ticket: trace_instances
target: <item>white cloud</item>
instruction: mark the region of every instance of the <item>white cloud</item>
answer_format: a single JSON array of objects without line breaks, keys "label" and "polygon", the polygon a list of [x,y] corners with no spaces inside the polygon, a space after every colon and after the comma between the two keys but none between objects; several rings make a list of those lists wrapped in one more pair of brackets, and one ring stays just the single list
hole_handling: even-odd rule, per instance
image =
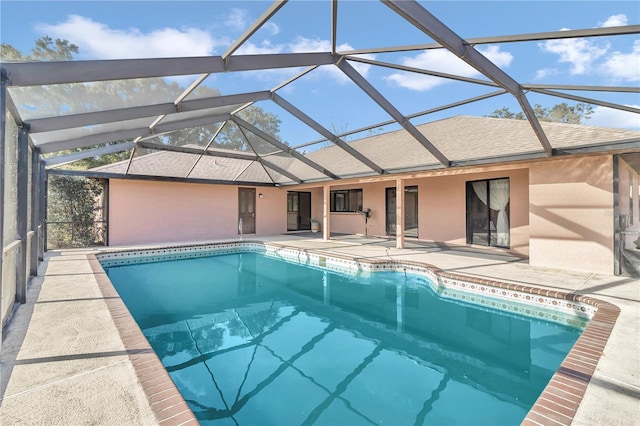
[{"label": "white cloud", "polygon": [[[227,36],[217,39],[206,31],[196,28],[165,28],[144,32],[137,28],[117,29],[83,16],[69,15],[65,21],[57,24],[37,24],[36,30],[56,38],[66,39],[80,47],[80,57],[84,59],[115,59],[165,57],[204,56],[216,54],[216,49],[221,47],[225,48],[232,43]],[[267,38],[258,43],[249,41],[242,45],[235,54],[274,54],[288,52],[329,52],[332,44],[327,40],[298,37],[289,43],[274,44]],[[234,8],[223,23],[228,28],[244,31],[248,25],[248,14],[244,9]],[[335,81],[344,82],[349,79],[334,66],[320,68],[314,75],[325,76],[329,74]],[[265,70],[254,74],[267,81],[282,75],[282,70]],[[281,31],[276,23],[267,22],[262,28],[267,34],[276,35]],[[354,67],[365,77],[368,73],[371,65],[354,63]],[[352,46],[344,44],[337,47],[341,50],[353,50]],[[284,70],[288,76],[292,70]]]},{"label": "white cloud", "polygon": [[224,25],[235,30],[243,31],[247,28],[248,24],[248,14],[246,10],[237,8],[233,8],[224,23]]},{"label": "white cloud", "polygon": [[[291,50],[294,52],[331,52],[331,43],[329,40],[319,39],[309,39],[302,37],[298,37],[291,45]],[[350,80],[344,73],[334,66],[328,66],[324,67],[319,67],[317,74],[326,73],[331,76],[339,82],[346,82]],[[358,62],[349,62],[362,76],[367,77],[370,71],[371,65]],[[344,43],[336,46],[336,51],[346,51],[355,49],[351,45]],[[360,55],[360,57],[367,59],[374,59],[376,55]]]},{"label": "white cloud", "polygon": [[[284,44],[273,44],[268,40],[263,40],[260,45],[250,42],[245,43],[238,49],[237,54],[247,55],[262,54],[293,53],[331,52],[331,41],[323,39],[312,39],[301,37],[297,37],[292,42]],[[350,80],[336,66],[320,66],[309,75],[313,78],[328,77],[339,83],[344,83]],[[351,62],[354,68],[362,75],[366,77],[370,71],[371,65],[355,62]],[[261,71],[262,78],[272,78],[283,73],[282,71],[275,69]],[[342,44],[336,47],[338,51],[347,50],[353,50],[353,47],[348,44]],[[362,58],[374,59],[376,55],[361,55]]]},{"label": "white cloud", "polygon": [[600,24],[601,27],[609,27],[622,26],[626,26],[628,22],[628,17],[624,14],[620,14],[616,15],[613,15],[608,18],[605,22]]},{"label": "white cloud", "polygon": [[[402,65],[409,67],[435,71],[467,77],[476,77],[482,74],[447,50],[443,49],[427,50],[414,57],[407,57],[402,61]],[[386,77],[387,80],[398,86],[417,91],[426,91],[450,81],[447,79],[407,72],[392,74]],[[499,46],[489,46],[484,49],[477,50],[499,67],[503,68],[509,66],[513,59],[513,55],[508,52],[501,51]]]},{"label": "white cloud", "polygon": [[500,51],[500,46],[487,46],[486,49],[478,49],[478,51],[499,67],[509,67],[513,59],[513,55],[509,52]]},{"label": "white cloud", "polygon": [[535,78],[536,80],[540,80],[546,78],[546,77],[559,74],[558,70],[554,68],[545,68],[537,70]]},{"label": "white cloud", "polygon": [[570,73],[573,75],[584,74],[591,71],[593,62],[608,52],[609,45],[598,47],[594,42],[589,39],[557,39],[555,40],[549,40],[537,45],[545,52],[557,54],[561,63],[571,63],[571,68]]},{"label": "white cloud", "polygon": [[298,36],[294,40],[290,45],[290,50],[294,52],[329,52],[331,49],[331,44],[329,40],[323,39],[309,39],[304,37]]},{"label": "white cloud", "polygon": [[[606,127],[631,129],[640,130],[640,118],[638,114],[604,107],[596,106],[593,109],[593,113],[590,119],[585,121],[585,124],[589,125]],[[631,107],[640,109],[640,105],[626,105]]]},{"label": "white cloud", "polygon": [[277,35],[280,31],[280,29],[278,25],[274,23],[269,21],[264,24],[261,28],[266,30],[269,34],[273,35]]},{"label": "white cloud", "polygon": [[256,44],[251,42],[245,42],[235,53],[239,55],[253,55],[272,54],[283,53],[284,45],[273,45],[271,41],[264,39],[260,44]]},{"label": "white cloud", "polygon": [[[551,40],[537,44],[544,52],[553,53],[559,56],[559,62],[571,64],[570,74],[575,75],[582,75],[594,72],[599,72],[609,77],[633,81],[640,79],[637,65],[640,61],[640,49],[636,40],[632,53],[625,54],[618,52],[608,53],[610,47],[609,43],[596,44],[592,39],[577,38],[575,39]],[[609,16],[604,22],[599,23],[599,27],[625,26],[629,22],[625,13]],[[605,60],[604,65],[598,65],[597,61],[602,58]]]},{"label": "white cloud", "polygon": [[636,40],[630,53],[614,52],[609,55],[602,66],[601,70],[603,74],[618,79],[629,81],[640,81],[640,40]]},{"label": "white cloud", "polygon": [[[250,18],[248,11],[240,8],[233,8],[226,18],[223,24],[226,27],[238,32],[245,32],[253,22]],[[260,29],[265,31],[271,35],[275,35],[279,33],[280,29],[278,25],[270,21],[263,23]]]},{"label": "white cloud", "polygon": [[243,44],[237,51],[240,54],[258,54],[281,53],[289,52],[290,53],[313,52],[329,52],[331,49],[331,45],[330,41],[321,39],[310,39],[302,37],[296,37],[292,42],[283,44],[272,44],[269,40],[265,39],[259,44],[249,41]]},{"label": "white cloud", "polygon": [[95,59],[116,59],[162,57],[197,56],[204,56],[211,55],[217,46],[230,44],[228,40],[216,40],[208,32],[195,28],[185,28],[181,29],[167,28],[155,30],[145,33],[135,28],[125,30],[113,29],[106,25],[78,15],[69,15],[66,21],[58,24],[36,24],[36,30],[54,37],[65,39],[80,46],[80,56]]}]

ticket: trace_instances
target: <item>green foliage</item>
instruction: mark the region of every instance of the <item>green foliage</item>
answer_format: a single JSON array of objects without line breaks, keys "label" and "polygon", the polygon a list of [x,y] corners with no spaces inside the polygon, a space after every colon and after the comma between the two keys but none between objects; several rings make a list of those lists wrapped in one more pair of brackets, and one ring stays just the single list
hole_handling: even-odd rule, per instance
[{"label": "green foliage", "polygon": [[41,61],[67,61],[73,59],[73,55],[79,53],[79,49],[77,45],[71,44],[66,40],[56,39],[55,42],[48,36],[44,36],[36,41],[36,46],[32,50],[32,60]]},{"label": "green foliage", "polygon": [[57,39],[54,41],[50,36],[45,36],[35,41],[35,46],[31,51],[31,55],[24,55],[12,46],[7,44],[0,44],[0,57],[3,61],[20,62],[47,61],[63,61],[72,60],[74,55],[79,52],[78,46],[71,44],[66,40]]},{"label": "green foliage", "polygon": [[67,168],[71,168],[77,170],[86,170],[120,161],[127,160],[130,156],[130,151],[122,151],[119,152],[86,158],[75,162],[70,164]]},{"label": "green foliage", "polygon": [[2,43],[0,46],[0,59],[5,62],[18,62],[23,61],[23,55],[16,49],[12,46],[7,44]]},{"label": "green foliage", "polygon": [[100,231],[101,227],[96,224],[96,215],[101,208],[99,201],[103,191],[103,186],[101,182],[94,179],[89,179],[81,177],[50,175],[48,179],[48,203],[47,217],[48,227],[47,240],[49,248],[84,247],[103,243],[103,238]]},{"label": "green foliage", "polygon": [[[172,102],[186,90],[175,81],[158,78],[146,78],[75,84],[63,84],[28,88],[30,104],[22,103],[21,107],[38,111],[39,116],[52,116],[139,106],[143,105]],[[45,36],[36,41],[30,55],[24,55],[10,45],[1,44],[0,59],[8,61],[63,61],[72,60],[79,52],[79,47],[65,40],[55,39]],[[214,147],[237,150],[249,150],[254,149],[259,153],[273,152],[277,148],[250,132],[242,131],[234,124],[226,124],[217,137]],[[206,146],[215,135],[218,125],[210,125],[184,129],[170,133],[159,138],[160,143],[179,146],[189,145]],[[279,140],[281,122],[275,114],[266,112],[261,108],[253,105],[239,112],[239,116],[261,130]],[[128,159],[130,154],[126,152],[104,155],[76,162],[64,168],[85,169]],[[219,89],[199,85],[186,99],[193,99],[220,96]],[[58,152],[54,155],[59,155],[92,149],[96,147],[84,147],[79,149]],[[121,140],[108,143],[101,146],[124,142]]]},{"label": "green foliage", "polygon": [[[589,120],[593,112],[593,107],[589,104],[579,103],[574,106],[570,106],[565,102],[557,104],[550,108],[545,108],[538,104],[535,105],[533,109],[536,117],[541,121],[574,124],[583,124],[583,120]],[[526,120],[526,116],[523,112],[513,113],[506,106],[493,112],[487,117]]]},{"label": "green foliage", "polygon": [[[147,78],[83,83],[49,85],[40,87],[12,88],[15,99],[19,99],[18,108],[37,112],[39,117],[56,116],[172,102],[184,92],[185,88],[175,81],[161,78]],[[49,225],[48,240],[50,246],[63,247],[90,245],[98,241],[94,220],[97,207],[95,203],[101,190],[91,181],[76,177],[49,176],[48,222],[74,222],[69,224]],[[0,60],[7,62],[46,61],[71,61],[80,52],[79,47],[67,41],[46,36],[36,40],[34,47],[29,54],[24,54],[9,44],[0,44]],[[259,153],[273,152],[278,148],[249,132],[241,131],[234,123],[227,123],[222,129],[212,147],[225,149],[255,151]],[[187,145],[207,146],[216,133],[220,124],[212,124],[179,130],[159,137],[159,143],[182,146]],[[251,106],[241,111],[239,116],[261,130],[279,140],[281,122],[275,114],[266,112],[257,106]],[[131,153],[126,151],[87,158],[61,167],[69,169],[84,170],[129,159]],[[193,99],[220,96],[219,89],[199,85],[186,99]],[[120,143],[127,140],[117,140],[104,144],[57,152],[51,155],[58,156]],[[137,155],[144,154],[146,150],[138,150]]]},{"label": "green foliage", "polygon": [[[216,137],[215,141],[210,146],[211,148],[246,151],[264,154],[277,150],[275,146],[249,131],[240,128],[234,123],[229,121],[223,125],[222,129]],[[175,145],[197,145],[201,147],[207,146],[218,130],[219,125],[202,126],[184,129],[164,135],[160,139],[164,144]],[[239,112],[238,116],[274,138],[280,141],[280,120],[276,114],[268,112],[257,106],[252,105]]]},{"label": "green foliage", "polygon": [[526,116],[522,112],[516,113],[511,112],[508,107],[504,107],[496,110],[489,114],[488,117],[497,118],[514,119],[525,120]]}]

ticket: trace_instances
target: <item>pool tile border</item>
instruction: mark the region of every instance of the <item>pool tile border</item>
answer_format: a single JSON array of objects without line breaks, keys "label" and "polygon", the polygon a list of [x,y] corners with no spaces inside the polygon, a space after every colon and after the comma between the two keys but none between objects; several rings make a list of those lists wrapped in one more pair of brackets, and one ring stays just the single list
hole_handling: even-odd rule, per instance
[{"label": "pool tile border", "polygon": [[[273,244],[267,246],[266,254],[288,260],[337,272],[352,274],[356,271],[362,273],[385,271],[406,272],[427,277],[436,287],[432,289],[443,297],[464,302],[473,303],[479,306],[485,304],[487,308],[494,308],[509,312],[547,320],[581,328],[585,327],[588,321],[596,312],[597,307],[576,299],[561,300],[560,292],[542,290],[537,293],[534,288],[521,285],[502,283],[495,281],[478,279],[467,276],[447,273],[432,265],[420,262],[354,258],[333,254],[327,255],[312,251],[303,251]],[[487,298],[493,300],[488,303]]]},{"label": "pool tile border", "polygon": [[112,284],[94,253],[86,255],[100,290],[127,352],[140,384],[145,394],[159,425],[173,426],[184,425],[199,425],[198,421],[174,383]]},{"label": "pool tile border", "polygon": [[572,313],[588,321],[582,333],[523,421],[522,425],[570,425],[576,413],[620,312],[619,308],[611,303],[587,296],[529,286],[467,276],[444,271],[433,265],[419,262],[373,259],[366,259],[326,252],[321,249],[301,249],[284,245],[257,241],[235,241],[218,243],[131,250],[123,250],[94,253],[87,256],[95,276],[148,400],[160,424],[165,425],[198,424],[197,420],[112,285],[102,268],[101,261],[116,265],[135,263],[142,256],[146,256],[149,260],[189,258],[242,251],[264,251],[268,254],[339,272],[353,272],[354,267],[361,272],[384,271],[409,271],[413,273],[424,274],[444,289],[444,293],[458,290],[506,299],[517,299],[540,308],[557,309]]}]

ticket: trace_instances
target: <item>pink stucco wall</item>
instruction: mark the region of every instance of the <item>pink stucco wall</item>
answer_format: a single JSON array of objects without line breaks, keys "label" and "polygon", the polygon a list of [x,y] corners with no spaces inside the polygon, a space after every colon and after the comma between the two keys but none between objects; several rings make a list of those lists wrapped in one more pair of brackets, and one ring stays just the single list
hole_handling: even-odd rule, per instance
[{"label": "pink stucco wall", "polygon": [[[471,173],[435,173],[431,176],[405,179],[404,186],[418,186],[419,218],[419,239],[456,245],[466,245],[466,182],[481,179],[510,178],[510,253],[529,256],[530,265],[613,274],[613,161],[610,155],[597,156],[564,158],[518,165],[511,169],[477,168]],[[119,180],[110,180],[110,245],[121,245],[237,238],[238,208],[238,188],[231,185],[215,185]],[[331,213],[331,232],[341,233],[366,234],[373,236],[385,236],[385,189],[395,187],[395,180],[337,185],[333,182],[330,189],[363,188],[363,207],[373,210],[366,229],[363,216],[356,213]],[[256,199],[256,237],[286,233],[286,193],[296,187],[282,188],[255,188],[265,197]],[[313,217],[323,219],[323,187],[306,187],[302,190],[311,192]],[[628,189],[629,167],[620,161],[620,190]],[[640,206],[634,212],[634,229],[640,228]],[[620,196],[620,212],[628,211],[628,198]]]},{"label": "pink stucco wall", "polygon": [[[419,240],[442,242],[454,245],[466,245],[466,181],[509,177],[511,202],[510,206],[511,252],[521,255],[528,255],[529,227],[528,171],[525,167],[518,169],[432,177],[405,180],[405,187],[418,186]],[[395,181],[380,182],[339,186],[332,186],[332,189],[346,189],[361,188],[363,192],[363,207],[372,209],[371,217],[368,221],[367,231],[369,235],[384,236],[386,231],[385,200],[385,188],[395,188]],[[352,213],[331,213],[331,232],[364,234],[364,220],[361,215]]]},{"label": "pink stucco wall", "polygon": [[[109,245],[123,245],[170,242],[201,241],[215,239],[236,238],[238,227],[238,188],[230,185],[213,185],[147,181],[122,180],[112,179],[109,186]],[[286,232],[286,191],[275,188],[256,187],[256,236],[273,235]],[[258,193],[263,193],[263,198],[257,198]]]},{"label": "pink stucco wall", "polygon": [[365,221],[364,216],[358,213],[346,212],[335,212],[331,213],[331,233],[364,234],[380,236],[384,235],[385,220],[384,211],[384,189],[387,183],[385,183],[341,185],[335,185],[331,186],[331,190],[342,189],[363,189],[363,208],[371,208],[371,214],[365,229]]},{"label": "pink stucco wall", "polygon": [[536,163],[531,165],[529,171],[530,193],[530,257],[529,261],[531,265],[608,274],[612,274],[614,262],[613,241],[613,156],[598,156],[566,159]]}]

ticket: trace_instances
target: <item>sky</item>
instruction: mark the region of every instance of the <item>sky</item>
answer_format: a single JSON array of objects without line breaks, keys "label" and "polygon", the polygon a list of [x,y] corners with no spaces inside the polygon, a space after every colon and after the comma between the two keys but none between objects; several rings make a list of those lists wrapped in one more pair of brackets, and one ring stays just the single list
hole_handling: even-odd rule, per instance
[{"label": "sky", "polygon": [[[101,59],[221,55],[270,5],[271,1],[13,1],[1,0],[0,5],[0,40],[25,53],[32,48],[36,39],[45,35],[68,40],[80,47],[76,59]],[[519,82],[534,84],[600,85],[636,87],[640,84],[640,33],[628,36],[482,45],[475,48]],[[640,24],[640,7],[636,1],[430,1],[422,3],[431,13],[461,37],[468,38]],[[389,120],[389,116],[334,66],[324,66],[278,91],[281,96],[333,132],[338,133]],[[299,1],[291,0],[240,48],[237,54],[329,51],[331,44],[331,7],[329,1]],[[494,91],[487,87],[399,71],[390,68],[354,63],[354,67],[406,116]],[[379,1],[339,1],[337,40],[339,50],[423,44],[434,42]],[[486,78],[443,49],[397,53],[369,54],[366,58],[482,79]],[[218,89],[224,95],[248,91],[272,89],[299,70],[281,70],[211,75],[203,84]],[[515,113],[520,109],[512,97],[503,95],[479,102],[424,116],[421,122],[432,121],[454,115],[486,115],[505,106]],[[319,139],[318,135],[269,101],[258,105],[276,113],[282,121],[282,139],[295,145]],[[640,129],[639,115],[596,106],[587,125]],[[640,108],[640,93],[575,92],[579,95]],[[547,107],[563,102],[576,103],[559,98],[532,94],[529,102]],[[182,76],[173,79],[185,87],[198,76]],[[385,126],[385,130],[394,130],[393,126]]]}]

